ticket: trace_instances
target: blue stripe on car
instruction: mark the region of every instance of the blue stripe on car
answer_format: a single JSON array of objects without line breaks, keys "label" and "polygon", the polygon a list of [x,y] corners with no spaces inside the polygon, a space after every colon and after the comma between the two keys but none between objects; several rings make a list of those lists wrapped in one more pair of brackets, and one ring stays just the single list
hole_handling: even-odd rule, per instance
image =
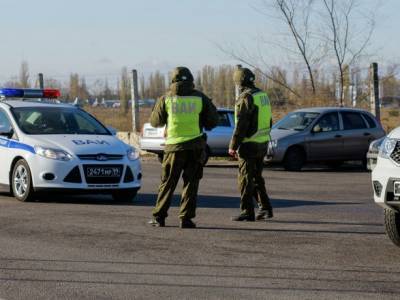
[{"label": "blue stripe on car", "polygon": [[17,149],[24,150],[30,152],[34,154],[36,153],[33,147],[29,145],[22,143],[14,141],[12,141],[4,139],[0,139],[0,147],[4,147],[13,149]]},{"label": "blue stripe on car", "polygon": [[8,142],[9,144],[8,140],[0,139],[0,146],[4,147],[8,147]]}]

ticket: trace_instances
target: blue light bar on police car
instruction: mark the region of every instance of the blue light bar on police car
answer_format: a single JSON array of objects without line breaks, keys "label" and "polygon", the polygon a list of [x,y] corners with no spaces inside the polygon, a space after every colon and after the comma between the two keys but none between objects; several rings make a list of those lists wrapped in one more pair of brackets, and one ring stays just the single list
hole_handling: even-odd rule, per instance
[{"label": "blue light bar on police car", "polygon": [[0,97],[7,98],[40,98],[55,99],[60,97],[61,95],[60,91],[57,89],[27,89],[7,88],[0,88]]},{"label": "blue light bar on police car", "polygon": [[0,96],[5,97],[16,97],[20,98],[24,97],[24,91],[21,89],[3,88],[5,89],[0,89]]}]

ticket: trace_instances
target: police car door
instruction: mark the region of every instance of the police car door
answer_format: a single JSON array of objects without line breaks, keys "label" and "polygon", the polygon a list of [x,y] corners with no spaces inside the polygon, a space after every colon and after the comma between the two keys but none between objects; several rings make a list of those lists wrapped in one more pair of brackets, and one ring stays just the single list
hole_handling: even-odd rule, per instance
[{"label": "police car door", "polygon": [[0,188],[5,185],[9,185],[9,168],[11,164],[12,157],[12,153],[10,153],[10,149],[8,148],[9,140],[13,133],[12,127],[7,115],[5,111],[0,108],[0,166],[1,164],[0,171]]}]

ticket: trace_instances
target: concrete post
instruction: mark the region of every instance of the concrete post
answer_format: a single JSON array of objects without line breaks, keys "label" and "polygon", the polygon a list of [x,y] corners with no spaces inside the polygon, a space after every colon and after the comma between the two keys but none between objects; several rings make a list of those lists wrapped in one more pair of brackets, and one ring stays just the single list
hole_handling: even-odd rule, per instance
[{"label": "concrete post", "polygon": [[138,100],[139,102],[138,81],[137,70],[132,70],[131,79],[131,95],[132,115],[132,129],[133,133],[136,133],[140,131],[140,126],[139,105]]},{"label": "concrete post", "polygon": [[40,89],[44,89],[44,80],[43,73],[39,73],[38,75],[39,87]]},{"label": "concrete post", "polygon": [[372,112],[380,123],[380,108],[379,87],[378,66],[378,64],[376,63],[372,63],[370,69],[370,104],[371,114]]}]

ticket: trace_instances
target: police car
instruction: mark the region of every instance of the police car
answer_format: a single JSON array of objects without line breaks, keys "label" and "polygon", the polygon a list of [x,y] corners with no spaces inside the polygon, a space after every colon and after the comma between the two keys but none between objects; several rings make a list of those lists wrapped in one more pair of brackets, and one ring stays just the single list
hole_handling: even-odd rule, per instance
[{"label": "police car", "polygon": [[113,132],[85,111],[72,105],[56,103],[55,99],[60,96],[60,91],[53,89],[0,89],[0,187],[3,191],[10,192],[20,201],[32,201],[37,194],[55,191],[100,194],[111,194],[117,201],[131,201],[136,195],[141,186],[141,165],[138,151],[115,137]]},{"label": "police car", "polygon": [[372,181],[373,185],[375,202],[379,205],[384,208],[385,222],[386,232],[390,239],[398,246],[400,246],[400,127],[398,127],[387,136],[380,147],[377,163],[372,173]]}]

